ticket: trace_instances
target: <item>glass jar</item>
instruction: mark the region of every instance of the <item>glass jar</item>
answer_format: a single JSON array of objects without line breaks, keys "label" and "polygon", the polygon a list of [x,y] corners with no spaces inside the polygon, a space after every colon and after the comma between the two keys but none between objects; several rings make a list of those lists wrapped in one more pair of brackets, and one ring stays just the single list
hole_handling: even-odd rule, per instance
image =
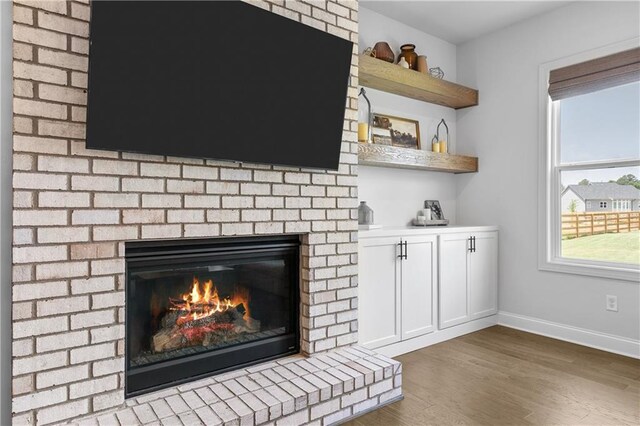
[{"label": "glass jar", "polygon": [[415,50],[415,44],[405,44],[400,47],[401,51],[398,57],[398,61],[404,57],[406,61],[409,65],[409,69],[417,70],[417,62],[418,56]]}]

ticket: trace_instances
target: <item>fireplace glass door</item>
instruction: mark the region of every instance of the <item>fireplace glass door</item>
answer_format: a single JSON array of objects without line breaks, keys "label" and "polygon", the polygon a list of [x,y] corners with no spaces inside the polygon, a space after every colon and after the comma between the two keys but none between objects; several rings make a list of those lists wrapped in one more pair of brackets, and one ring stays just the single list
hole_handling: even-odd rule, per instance
[{"label": "fireplace glass door", "polygon": [[129,396],[198,378],[216,372],[224,371],[297,352],[299,348],[298,326],[299,284],[299,239],[287,237],[242,238],[201,241],[187,241],[181,244],[153,243],[140,243],[127,245],[126,329],[127,365],[127,380],[126,391]]}]

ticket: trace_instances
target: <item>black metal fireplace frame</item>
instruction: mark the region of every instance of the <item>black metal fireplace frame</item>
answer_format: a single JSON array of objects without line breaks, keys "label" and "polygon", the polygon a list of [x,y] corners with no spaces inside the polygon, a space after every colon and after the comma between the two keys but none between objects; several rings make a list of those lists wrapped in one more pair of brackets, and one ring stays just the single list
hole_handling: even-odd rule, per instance
[{"label": "black metal fireplace frame", "polygon": [[[290,271],[293,285],[290,286],[292,304],[290,322],[293,332],[288,334],[243,344],[242,348],[248,350],[238,351],[236,346],[169,360],[145,366],[130,368],[129,326],[132,320],[129,309],[125,306],[125,397],[128,398],[172,386],[293,354],[300,352],[300,235],[274,236],[144,241],[125,242],[125,276],[128,280],[128,267],[151,265],[170,260],[217,260],[233,255],[259,254],[286,255],[295,256],[296,261]],[[125,305],[128,300],[129,282],[125,286]]]}]

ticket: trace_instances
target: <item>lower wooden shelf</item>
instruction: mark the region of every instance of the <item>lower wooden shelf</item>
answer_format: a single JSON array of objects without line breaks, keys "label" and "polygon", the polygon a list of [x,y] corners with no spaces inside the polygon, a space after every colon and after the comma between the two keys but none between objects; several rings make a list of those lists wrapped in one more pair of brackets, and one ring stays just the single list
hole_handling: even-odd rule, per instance
[{"label": "lower wooden shelf", "polygon": [[358,152],[359,164],[373,166],[412,169],[456,173],[470,173],[478,171],[478,158],[476,157],[436,153],[428,151],[410,149],[384,145],[359,143],[358,148]]}]

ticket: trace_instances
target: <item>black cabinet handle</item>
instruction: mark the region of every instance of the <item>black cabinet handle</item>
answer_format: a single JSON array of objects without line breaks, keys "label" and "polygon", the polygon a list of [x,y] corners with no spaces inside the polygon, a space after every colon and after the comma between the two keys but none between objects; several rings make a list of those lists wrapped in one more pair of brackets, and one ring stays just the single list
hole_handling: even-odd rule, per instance
[{"label": "black cabinet handle", "polygon": [[476,237],[474,236],[473,235],[472,240],[473,251],[475,254],[476,250]]},{"label": "black cabinet handle", "polygon": [[470,237],[468,238],[469,242],[469,246],[468,250],[471,254],[473,251],[473,237]]},{"label": "black cabinet handle", "polygon": [[401,259],[407,259],[407,251],[408,245],[407,247],[407,242],[401,240],[401,242],[397,244],[400,248],[400,253],[397,257]]},{"label": "black cabinet handle", "polygon": [[404,258],[405,260],[408,259],[408,245],[407,241],[405,241],[403,242],[404,246]]}]

